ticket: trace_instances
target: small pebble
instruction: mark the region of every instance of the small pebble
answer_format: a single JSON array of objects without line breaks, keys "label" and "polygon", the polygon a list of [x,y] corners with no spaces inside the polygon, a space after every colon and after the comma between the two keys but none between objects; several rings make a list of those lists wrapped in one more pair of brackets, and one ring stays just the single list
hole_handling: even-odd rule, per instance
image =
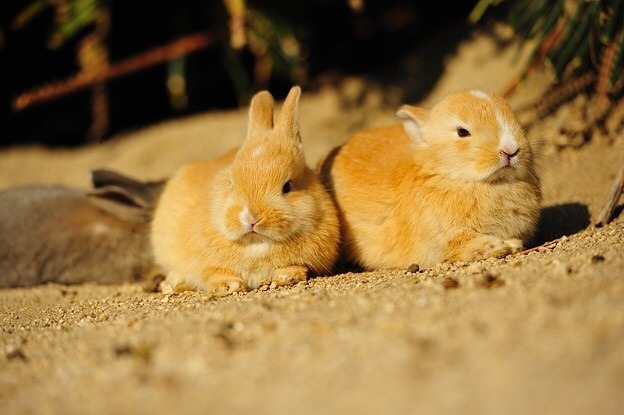
[{"label": "small pebble", "polygon": [[24,353],[21,348],[18,347],[13,345],[10,345],[5,348],[5,353],[8,360],[15,360],[17,359],[25,361],[26,357]]},{"label": "small pebble", "polygon": [[600,255],[593,255],[591,258],[591,262],[594,264],[600,263],[604,262],[605,258],[604,256]]},{"label": "small pebble", "polygon": [[486,273],[485,275],[484,273],[482,284],[484,288],[492,288],[501,286],[505,284],[504,280],[490,273]]},{"label": "small pebble", "polygon": [[175,292],[175,291],[172,285],[166,282],[162,282],[164,283],[160,286],[162,294],[171,294]]},{"label": "small pebble", "polygon": [[413,273],[417,273],[420,271],[420,267],[418,264],[414,263],[415,264],[411,264],[407,269],[408,272]]},{"label": "small pebble", "polygon": [[116,356],[130,355],[132,352],[132,348],[127,344],[119,344],[121,345],[116,345],[113,350]]},{"label": "small pebble", "polygon": [[443,280],[442,284],[445,289],[453,289],[458,288],[460,284],[459,283],[456,278],[448,277]]}]

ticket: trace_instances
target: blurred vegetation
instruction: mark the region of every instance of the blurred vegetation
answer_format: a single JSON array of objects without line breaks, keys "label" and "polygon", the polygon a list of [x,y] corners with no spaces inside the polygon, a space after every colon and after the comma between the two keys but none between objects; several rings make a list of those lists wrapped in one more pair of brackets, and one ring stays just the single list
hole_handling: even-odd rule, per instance
[{"label": "blurred vegetation", "polygon": [[[579,73],[591,71],[597,73],[596,93],[601,99],[605,99],[608,92],[621,88],[624,80],[624,67],[622,60],[624,49],[624,1],[620,0],[517,0],[512,2],[505,19],[523,41],[534,41],[536,45],[532,61],[526,70],[526,74],[548,61],[559,80],[565,80]],[[472,22],[477,22],[490,6],[504,3],[500,0],[479,0],[469,17]]]},{"label": "blurred vegetation", "polygon": [[[320,80],[355,73],[390,79],[391,87],[403,90],[405,99],[416,101],[434,84],[435,78],[422,78],[421,72],[442,73],[444,56],[471,30],[466,18],[474,24],[485,15],[506,21],[521,39],[535,43],[534,56],[524,75],[547,64],[563,83],[569,82],[568,95],[592,85],[600,107],[605,107],[623,85],[624,0],[463,0],[451,7],[436,1],[382,0],[319,0],[298,3],[288,0],[178,0],[174,2],[91,0],[5,0],[0,3],[0,90],[0,127],[3,145],[36,141],[54,145],[72,145],[98,141],[115,133],[171,117],[212,109],[244,105],[255,91],[268,88],[280,98],[293,83],[313,88]],[[422,58],[404,58],[417,51]]]},{"label": "blurred vegetation", "polygon": [[[246,48],[252,53],[255,59],[255,69],[253,75],[253,84],[266,85],[273,74],[284,74],[294,81],[303,81],[305,77],[305,69],[302,65],[302,49],[296,33],[291,24],[278,15],[270,16],[262,10],[249,6],[245,0],[215,0],[223,10],[216,10],[214,21],[209,25],[212,31],[221,34],[229,30],[228,36],[221,36],[220,41],[229,45],[228,51]],[[49,8],[54,11],[53,28],[47,42],[48,48],[53,50],[64,46],[75,37],[79,37],[76,54],[76,59],[82,71],[105,71],[109,64],[107,38],[111,26],[110,0],[35,0],[17,12],[10,25],[13,30],[20,30]],[[235,54],[227,53],[223,56],[231,70],[230,74],[240,97],[248,96],[252,84],[243,73],[242,64]],[[170,76],[183,75],[185,56],[171,60],[169,70]],[[141,31],[139,21],[136,29]],[[225,11],[227,18],[222,18]]]},{"label": "blurred vegetation", "polygon": [[[90,0],[3,0],[0,5],[0,78],[5,86],[0,92],[0,129],[4,132],[1,145],[38,141],[52,145],[73,145],[99,141],[116,133],[174,116],[246,104],[255,91],[268,88],[280,98],[294,82],[310,88],[328,76],[370,73],[382,67],[392,67],[397,60],[427,41],[427,37],[442,24],[467,28],[466,17],[475,0],[460,0],[452,8],[434,1],[384,0],[317,0],[310,2],[283,0],[180,0],[173,2]],[[428,64],[441,73],[443,55],[457,40],[443,41],[444,46]],[[431,86],[436,79],[426,79],[422,84]],[[460,28],[461,37],[469,32]]]},{"label": "blurred vegetation", "polygon": [[[111,2],[107,0],[33,0],[15,14],[10,23],[11,30],[19,31],[29,24],[35,24],[37,18],[49,9],[53,11],[53,25],[46,43],[48,49],[55,51],[75,40],[77,71],[73,78],[51,86],[35,86],[33,91],[24,93],[12,102],[14,109],[20,110],[39,102],[58,98],[75,90],[77,83],[81,87],[89,86],[91,90],[92,123],[86,137],[99,141],[108,131],[109,121],[108,100],[104,81],[116,75],[109,57],[108,37],[111,29]],[[272,76],[283,76],[297,83],[305,82],[306,72],[302,62],[303,51],[293,28],[280,15],[270,16],[261,10],[248,5],[245,0],[220,0],[211,26],[211,31],[220,34],[230,32],[218,39],[222,44],[222,59],[239,102],[246,101],[254,88],[266,88]],[[191,44],[191,49],[180,51],[165,51],[163,56],[166,62],[160,62],[138,57],[132,71],[137,71],[158,63],[167,63],[166,85],[172,109],[183,111],[188,105],[186,74],[187,53],[195,51]],[[253,55],[253,73],[250,79],[240,56],[236,52],[245,48]],[[214,42],[201,42],[202,47],[209,46]],[[79,82],[91,75],[87,82]]]},{"label": "blurred vegetation", "polygon": [[[521,78],[505,91],[509,95],[525,78],[538,69],[550,69],[558,81],[535,102],[517,110],[525,125],[532,134],[550,136],[558,147],[580,147],[596,137],[612,142],[624,133],[624,67],[623,63],[624,45],[624,0],[517,0],[511,3],[503,19],[509,24],[523,43],[530,42],[534,45],[533,55]],[[507,3],[500,0],[479,0],[469,19],[473,22],[478,21],[490,6]]]}]

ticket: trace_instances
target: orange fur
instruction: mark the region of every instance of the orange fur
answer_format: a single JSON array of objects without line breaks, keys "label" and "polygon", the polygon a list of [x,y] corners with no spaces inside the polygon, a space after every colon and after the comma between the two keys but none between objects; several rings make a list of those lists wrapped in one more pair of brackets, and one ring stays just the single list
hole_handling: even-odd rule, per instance
[{"label": "orange fur", "polygon": [[[512,111],[502,98],[477,91],[463,91],[449,96],[430,111],[408,106],[402,107],[398,113],[405,124],[361,132],[346,142],[323,167],[325,181],[333,193],[340,215],[345,254],[347,258],[369,268],[406,267],[413,263],[427,267],[442,261],[467,260],[491,256],[502,256],[519,250],[535,230],[541,197],[539,181],[534,171],[532,149]],[[471,133],[469,137],[459,137],[459,127]]]},{"label": "orange fur", "polygon": [[[276,126],[273,126],[273,98],[266,90],[256,95],[251,102],[248,135],[240,150],[234,150],[216,160],[193,163],[183,167],[169,181],[158,203],[152,226],[152,243],[157,262],[169,273],[168,280],[174,288],[186,286],[226,294],[270,283],[278,285],[292,284],[306,279],[308,270],[316,274],[330,272],[338,253],[339,229],[336,209],[317,176],[306,166],[297,123],[299,88],[293,88],[286,100]],[[292,189],[288,192],[282,192],[287,181]],[[253,226],[246,222],[247,218],[253,219]]]}]

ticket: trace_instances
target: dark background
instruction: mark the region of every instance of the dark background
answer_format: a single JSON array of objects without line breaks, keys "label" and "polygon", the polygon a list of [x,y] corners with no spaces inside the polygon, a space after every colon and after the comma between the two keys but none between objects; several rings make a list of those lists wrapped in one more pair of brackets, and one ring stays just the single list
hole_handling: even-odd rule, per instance
[{"label": "dark background", "polygon": [[[432,87],[443,68],[443,60],[473,28],[467,22],[467,17],[476,2],[472,0],[450,2],[389,0],[365,1],[362,12],[351,10],[345,0],[318,0],[306,2],[286,0],[247,2],[291,26],[303,47],[301,65],[306,69],[307,79],[303,87],[310,89],[350,74],[365,75],[378,84],[401,88],[406,101],[417,101]],[[234,86],[223,59],[228,47],[227,14],[221,2],[216,0],[182,0],[157,2],[145,0],[110,1],[111,25],[107,41],[110,62],[115,62],[174,40],[184,35],[201,31],[212,31],[224,41],[188,56],[186,66],[188,105],[181,111],[172,109],[166,87],[166,65],[159,65],[107,82],[109,109],[109,127],[104,140],[117,133],[166,119],[213,109],[233,108],[247,103]],[[0,54],[0,146],[20,145],[36,142],[51,146],[74,146],[86,144],[86,132],[91,124],[90,88],[19,111],[11,110],[11,100],[20,93],[44,84],[69,78],[79,71],[75,55],[80,33],[61,48],[53,51],[46,46],[54,25],[54,12],[49,8],[20,30],[12,30],[11,22],[26,3],[16,0],[5,0],[0,3],[0,25],[4,38]],[[278,73],[271,76],[268,86],[277,98],[283,97],[294,81],[287,75]],[[235,51],[250,81],[249,95],[259,88],[252,80],[253,56],[248,50]],[[411,74],[419,72],[419,66],[427,66],[428,79],[417,79]],[[409,59],[416,54],[420,59]]]}]

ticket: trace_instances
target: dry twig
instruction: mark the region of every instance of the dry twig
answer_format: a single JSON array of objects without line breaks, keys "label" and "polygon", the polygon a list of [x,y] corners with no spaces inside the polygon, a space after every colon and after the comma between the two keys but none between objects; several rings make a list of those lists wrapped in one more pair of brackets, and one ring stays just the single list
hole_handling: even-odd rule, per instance
[{"label": "dry twig", "polygon": [[603,207],[598,216],[597,220],[595,224],[596,227],[601,227],[608,223],[611,219],[617,203],[622,193],[624,186],[624,162],[623,162],[616,176],[605,203]]},{"label": "dry twig", "polygon": [[554,246],[558,243],[560,239],[556,239],[554,240],[548,241],[538,246],[532,247],[533,248],[526,249],[515,254],[516,255],[524,255],[531,252],[536,251],[543,248],[554,248]]},{"label": "dry twig", "polygon": [[112,79],[152,66],[163,63],[170,60],[213,45],[217,39],[211,34],[205,33],[190,35],[165,45],[134,56],[120,62],[113,64],[99,72],[82,72],[67,80],[43,86],[21,94],[12,101],[13,110],[21,110],[33,105],[69,94],[81,89],[93,86]]}]

